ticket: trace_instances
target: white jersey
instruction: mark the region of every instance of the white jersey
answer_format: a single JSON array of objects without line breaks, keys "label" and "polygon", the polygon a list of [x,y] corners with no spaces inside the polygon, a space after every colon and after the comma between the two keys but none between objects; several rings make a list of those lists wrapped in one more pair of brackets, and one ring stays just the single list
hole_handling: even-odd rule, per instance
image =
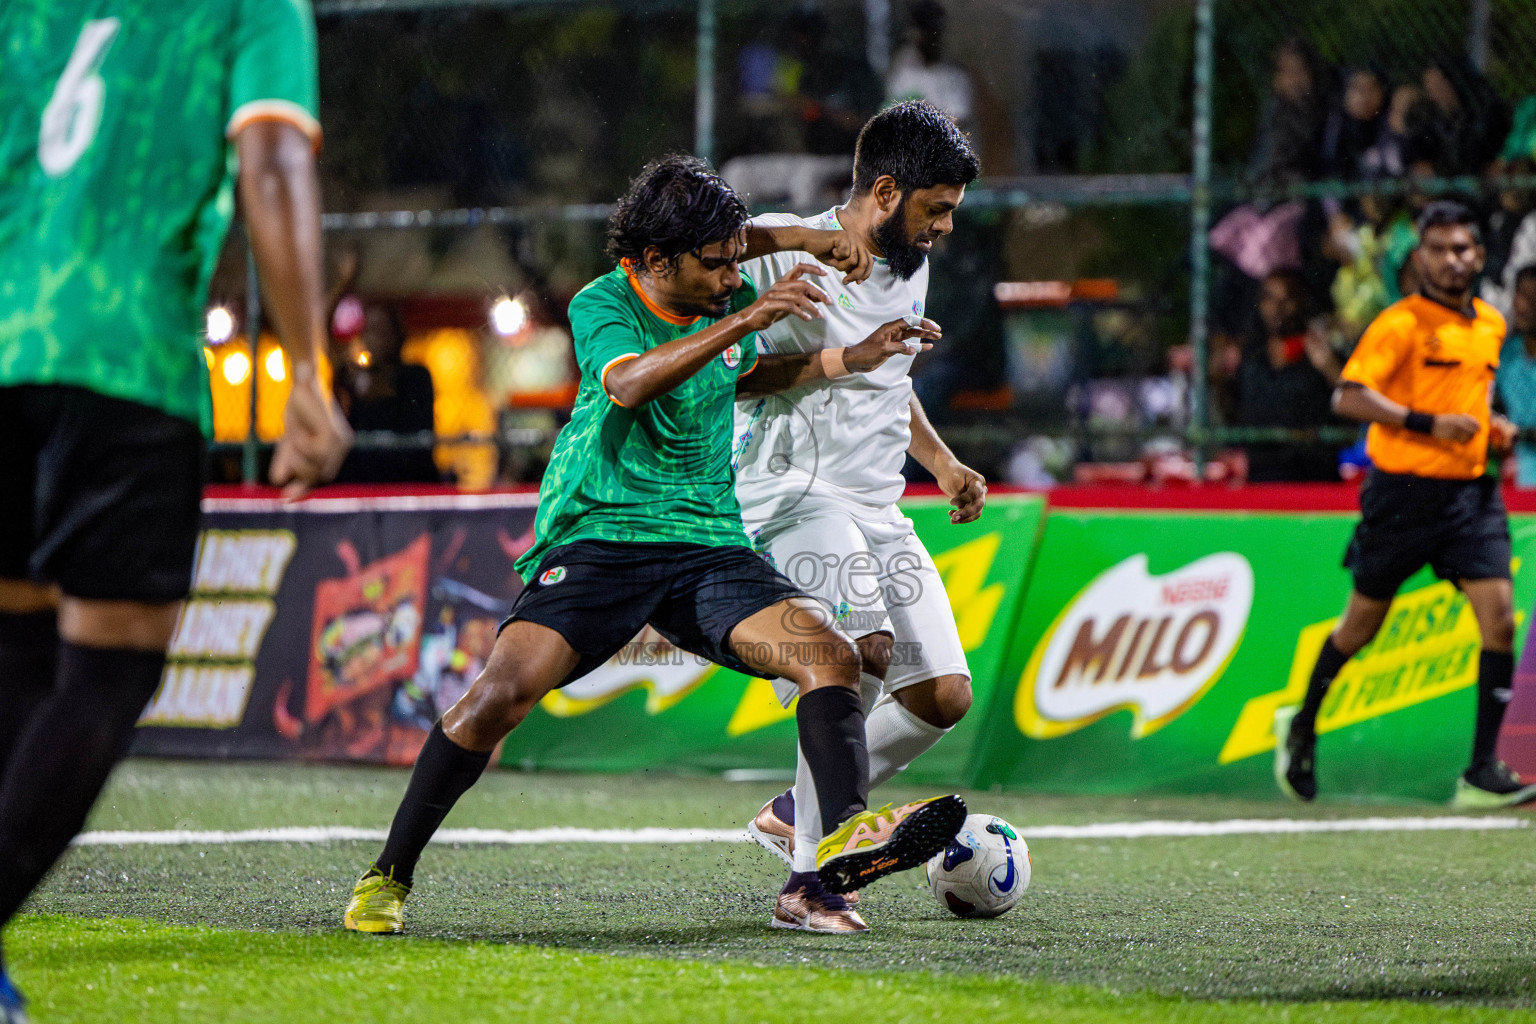
[{"label": "white jersey", "polygon": [[[882,509],[898,501],[905,487],[901,472],[910,442],[911,355],[895,355],[871,373],[858,373],[760,398],[737,400],[735,458],[738,497],[749,535],[770,521],[828,502],[850,509]],[[824,318],[808,322],[790,315],[757,335],[760,353],[806,352],[856,345],[892,319],[924,312],[929,272],[927,262],[908,280],[900,280],[880,258],[867,281],[844,286],[839,273],[829,268],[825,277],[808,277],[831,301],[820,308]],[[783,252],[743,263],[740,271],[762,294],[797,264],[818,262],[806,252]],[[755,218],[755,223],[774,226],[799,225],[822,230],[839,228],[835,209],[810,218],[776,213]]]}]

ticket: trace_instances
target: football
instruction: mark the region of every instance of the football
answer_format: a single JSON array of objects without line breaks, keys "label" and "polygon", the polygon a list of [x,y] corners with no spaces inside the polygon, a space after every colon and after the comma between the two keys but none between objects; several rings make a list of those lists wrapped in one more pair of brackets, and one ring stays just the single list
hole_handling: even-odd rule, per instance
[{"label": "football", "polygon": [[989,918],[1000,916],[1016,904],[1030,883],[1031,861],[1026,841],[1003,819],[988,814],[969,814],[953,842],[926,863],[926,874],[930,889],[939,904],[957,916]]}]

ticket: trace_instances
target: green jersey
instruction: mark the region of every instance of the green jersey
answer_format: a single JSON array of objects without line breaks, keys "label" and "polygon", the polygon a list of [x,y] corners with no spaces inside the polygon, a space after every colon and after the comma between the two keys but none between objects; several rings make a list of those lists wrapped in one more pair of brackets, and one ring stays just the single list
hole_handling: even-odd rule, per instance
[{"label": "green jersey", "polygon": [[205,294],[233,212],[234,134],[253,119],[283,119],[318,139],[316,34],[308,0],[5,0],[0,5],[0,245],[0,385],[67,384],[147,405],[211,428],[211,406],[202,338]]},{"label": "green jersey", "polygon": [[[602,381],[614,365],[719,322],[711,318],[678,319],[653,306],[625,270],[617,269],[587,285],[570,303],[569,314],[581,381],[572,417],[560,434],[541,485],[535,543],[516,563],[517,570],[528,580],[548,549],[577,540],[690,543],[710,546],[747,545],[735,492],[731,449],[737,378],[756,367],[755,334],[730,347],[675,389],[635,409],[625,408],[607,394]],[[751,284],[745,284],[732,296],[731,311],[739,311],[757,299]]]}]

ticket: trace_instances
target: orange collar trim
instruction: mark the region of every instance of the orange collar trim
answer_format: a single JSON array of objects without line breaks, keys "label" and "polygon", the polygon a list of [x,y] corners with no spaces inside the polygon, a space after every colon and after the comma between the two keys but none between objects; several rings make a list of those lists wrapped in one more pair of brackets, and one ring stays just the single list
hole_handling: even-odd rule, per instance
[{"label": "orange collar trim", "polygon": [[690,326],[700,319],[700,316],[680,317],[666,311],[659,306],[648,296],[640,285],[632,268],[625,261],[623,265],[629,284],[647,310],[655,316],[665,322],[675,326]]}]

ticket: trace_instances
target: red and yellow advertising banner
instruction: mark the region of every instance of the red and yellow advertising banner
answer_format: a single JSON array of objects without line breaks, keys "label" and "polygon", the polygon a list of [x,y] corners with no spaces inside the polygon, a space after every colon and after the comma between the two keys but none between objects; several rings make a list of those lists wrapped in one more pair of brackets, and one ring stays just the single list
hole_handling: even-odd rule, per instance
[{"label": "red and yellow advertising banner", "polygon": [[138,753],[184,756],[285,757],[410,764],[434,721],[463,694],[489,657],[499,623],[522,587],[512,563],[531,541],[534,495],[409,495],[356,498],[321,497],[296,503],[240,498],[206,500],[191,597],[178,623],[162,685],[142,715],[135,748]]}]

